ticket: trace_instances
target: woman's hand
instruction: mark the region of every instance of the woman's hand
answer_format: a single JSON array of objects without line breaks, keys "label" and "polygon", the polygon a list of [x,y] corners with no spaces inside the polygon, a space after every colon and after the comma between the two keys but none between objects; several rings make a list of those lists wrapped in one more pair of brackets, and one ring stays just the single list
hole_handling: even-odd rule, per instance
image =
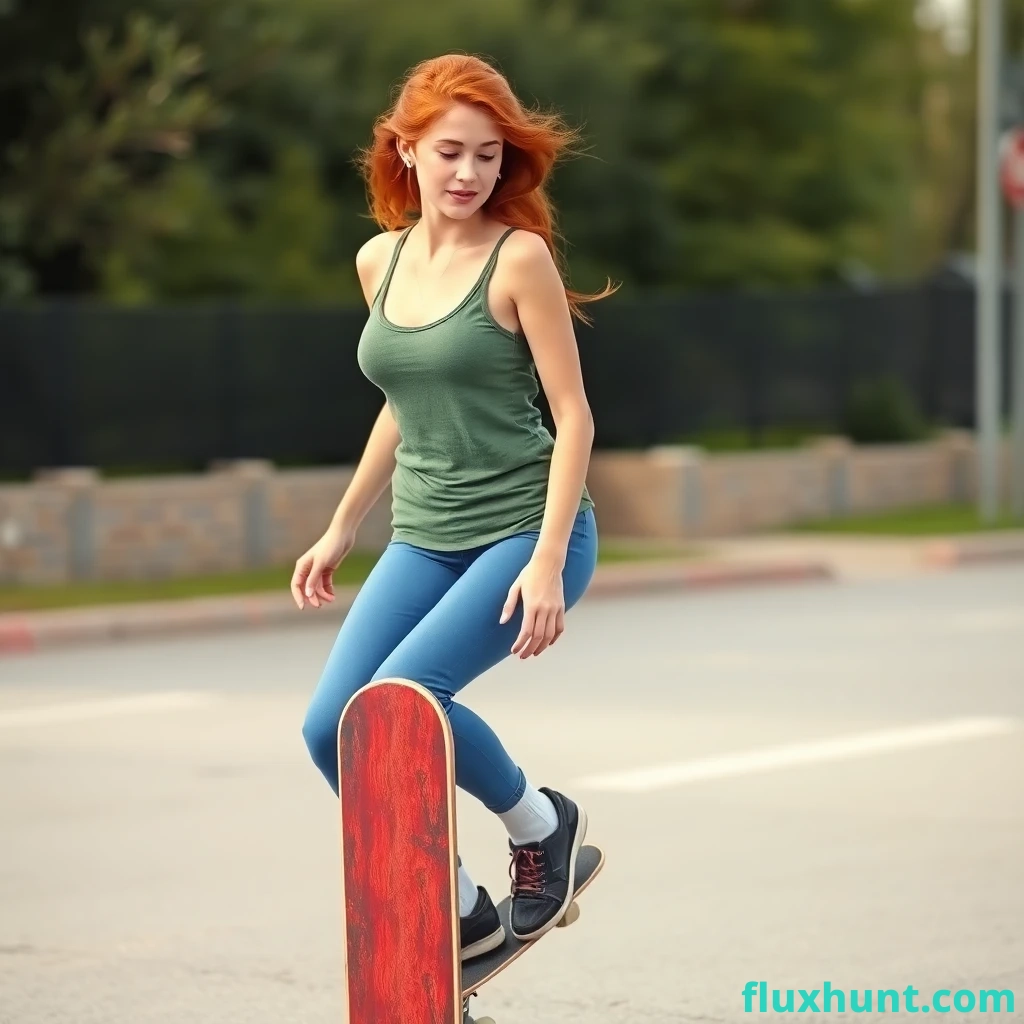
[{"label": "woman's hand", "polygon": [[503,624],[512,616],[521,595],[523,603],[523,620],[520,632],[511,650],[512,654],[519,654],[521,660],[539,654],[556,641],[564,631],[565,611],[561,565],[547,560],[531,559],[510,588],[500,619]]},{"label": "woman's hand", "polygon": [[352,528],[331,526],[322,538],[297,560],[290,588],[299,610],[304,608],[307,600],[315,608],[320,608],[321,601],[330,602],[334,600],[333,574],[338,565],[351,550],[354,544],[356,531]]}]

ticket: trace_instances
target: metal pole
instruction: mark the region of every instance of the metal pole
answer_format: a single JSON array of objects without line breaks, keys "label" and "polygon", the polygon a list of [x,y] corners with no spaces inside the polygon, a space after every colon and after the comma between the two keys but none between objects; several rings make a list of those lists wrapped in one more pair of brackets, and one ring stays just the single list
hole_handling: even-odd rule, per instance
[{"label": "metal pole", "polygon": [[1014,217],[1015,232],[1014,243],[1014,332],[1012,404],[1013,416],[1013,462],[1011,471],[1012,489],[1011,505],[1014,516],[1024,518],[1024,208],[1017,207]]},{"label": "metal pole", "polygon": [[[1014,335],[1012,353],[1011,406],[1012,412],[1011,464],[1010,471],[1011,487],[1010,502],[1011,514],[1016,518],[1024,518],[1024,205],[1017,203],[1014,217],[1014,276],[1015,280],[1014,297]],[[1017,78],[1015,85],[1019,104],[1021,81]],[[1018,125],[1021,119],[1019,105],[1017,111]]]},{"label": "metal pole", "polygon": [[1001,207],[997,178],[997,110],[1002,44],[1003,0],[978,0],[977,157],[978,178],[977,187],[976,362],[976,427],[978,462],[978,513],[983,522],[992,522],[998,514],[999,496],[998,463],[1000,434],[999,355],[1001,328],[1000,292],[1001,236]]}]

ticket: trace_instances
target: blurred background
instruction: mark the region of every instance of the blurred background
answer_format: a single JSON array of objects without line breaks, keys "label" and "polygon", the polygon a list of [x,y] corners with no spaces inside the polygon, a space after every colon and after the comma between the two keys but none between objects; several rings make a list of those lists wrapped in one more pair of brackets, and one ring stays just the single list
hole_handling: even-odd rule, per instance
[{"label": "blurred background", "polygon": [[[608,275],[624,285],[612,299],[589,308],[596,322],[577,331],[596,427],[594,474],[608,536],[707,535],[858,513],[976,501],[976,130],[978,21],[968,0],[668,0],[638,4],[608,2],[388,4],[336,0],[175,2],[161,0],[3,1],[0,24],[0,479],[25,487],[0,491],[0,574],[7,583],[172,574],[289,562],[332,508],[346,476],[329,475],[309,519],[282,506],[316,467],[349,468],[357,461],[381,400],[354,361],[365,308],[353,267],[356,248],[375,232],[353,158],[404,72],[417,60],[452,49],[485,54],[506,74],[525,103],[557,109],[584,129],[587,153],[560,166],[551,182],[574,286],[598,289]],[[659,505],[646,462],[603,457],[669,448],[703,458],[702,467],[735,467],[742,497],[716,514],[708,477],[686,515],[662,507],[658,527],[629,507]],[[1012,404],[1011,294],[1005,284],[999,348],[1000,516],[1007,512]],[[219,555],[186,538],[187,558],[158,526],[169,497],[183,519],[185,489],[222,525]],[[136,533],[106,542],[95,537],[124,477],[156,487],[117,507]],[[1024,4],[1009,0],[1004,15],[1008,76],[1024,51]],[[818,489],[776,509],[768,493],[802,489],[785,480],[785,465]],[[718,453],[799,452],[803,461],[729,463]],[[68,543],[40,525],[41,502],[62,507]],[[223,471],[260,465],[265,482],[229,487]],[[845,445],[832,460],[807,454],[824,437]],[[361,542],[376,550],[384,538],[377,513]]]},{"label": "blurred background", "polygon": [[[575,288],[623,282],[576,330],[597,435],[588,479],[602,536],[598,578],[556,648],[523,665],[506,660],[462,696],[494,725],[534,779],[580,796],[609,861],[576,926],[493,984],[482,1009],[508,1021],[746,1021],[741,992],[750,978],[787,988],[964,989],[956,1019],[973,1019],[981,986],[1023,992],[1024,732],[1024,471],[1014,471],[1013,430],[1024,428],[1020,359],[1015,360],[1013,207],[1001,192],[994,262],[980,261],[978,127],[1024,124],[1024,0],[75,0],[0,0],[0,1024],[338,1020],[341,1014],[336,805],[303,749],[300,723],[348,602],[390,537],[390,494],[383,494],[338,573],[338,605],[300,616],[286,591],[294,560],[321,535],[347,485],[383,399],[355,364],[366,311],[353,264],[357,248],[375,232],[354,158],[407,68],[454,49],[492,59],[527,105],[557,110],[583,130],[587,153],[558,167],[550,184]],[[508,850],[497,821],[460,795],[460,849],[475,880],[504,896]],[[979,116],[979,14],[999,15],[1004,59],[987,122]],[[986,265],[1002,271],[989,337],[977,326]],[[987,511],[982,491],[985,442],[993,458]]]}]

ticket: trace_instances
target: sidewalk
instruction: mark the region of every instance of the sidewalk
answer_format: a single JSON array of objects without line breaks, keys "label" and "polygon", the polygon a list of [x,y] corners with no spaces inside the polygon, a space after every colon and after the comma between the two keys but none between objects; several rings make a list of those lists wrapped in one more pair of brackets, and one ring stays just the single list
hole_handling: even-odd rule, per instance
[{"label": "sidewalk", "polygon": [[980,535],[912,537],[842,534],[769,534],[729,538],[716,541],[712,545],[715,557],[724,564],[769,565],[781,560],[814,562],[826,566],[835,579],[883,579],[945,570],[956,567],[1024,559],[1024,529]]},{"label": "sidewalk", "polygon": [[[771,534],[702,540],[705,557],[600,565],[584,600],[628,594],[847,579],[888,578],[917,573],[943,571],[956,566],[1024,558],[1024,530],[991,535],[954,538],[899,538],[858,536]],[[33,612],[0,614],[0,656],[75,645],[236,629],[341,620],[358,591],[357,585],[337,589],[335,603],[322,609],[299,611],[288,592],[278,592]]]}]

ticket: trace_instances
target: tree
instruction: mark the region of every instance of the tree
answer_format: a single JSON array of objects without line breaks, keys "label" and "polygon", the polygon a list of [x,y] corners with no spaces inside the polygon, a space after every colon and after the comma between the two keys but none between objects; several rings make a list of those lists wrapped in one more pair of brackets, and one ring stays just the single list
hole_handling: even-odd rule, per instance
[{"label": "tree", "polygon": [[83,39],[84,62],[78,68],[49,67],[42,77],[42,90],[23,135],[7,149],[0,218],[7,252],[2,280],[10,290],[28,290],[37,278],[45,291],[89,291],[99,284],[103,263],[110,252],[129,244],[137,223],[124,215],[126,196],[140,205],[157,190],[168,165],[192,152],[197,134],[218,124],[218,111],[207,90],[196,80],[203,69],[199,50],[182,42],[174,26],[160,26],[144,16],[132,16],[121,39],[104,27],[89,29]]},{"label": "tree", "polygon": [[354,158],[404,70],[425,57],[452,50],[492,56],[527,104],[557,109],[586,132],[587,153],[557,168],[552,184],[574,286],[597,287],[610,275],[632,292],[799,286],[843,279],[860,269],[889,280],[917,276],[964,230],[950,210],[969,188],[969,155],[961,137],[971,108],[965,60],[936,46],[936,33],[915,23],[913,0],[530,0],[451,0],[428,9],[415,0],[389,1],[386,32],[375,0],[85,0],[63,18],[57,0],[8,0],[0,76],[0,293],[94,292],[119,301],[155,301],[220,295],[361,302],[352,254],[373,231]]}]

